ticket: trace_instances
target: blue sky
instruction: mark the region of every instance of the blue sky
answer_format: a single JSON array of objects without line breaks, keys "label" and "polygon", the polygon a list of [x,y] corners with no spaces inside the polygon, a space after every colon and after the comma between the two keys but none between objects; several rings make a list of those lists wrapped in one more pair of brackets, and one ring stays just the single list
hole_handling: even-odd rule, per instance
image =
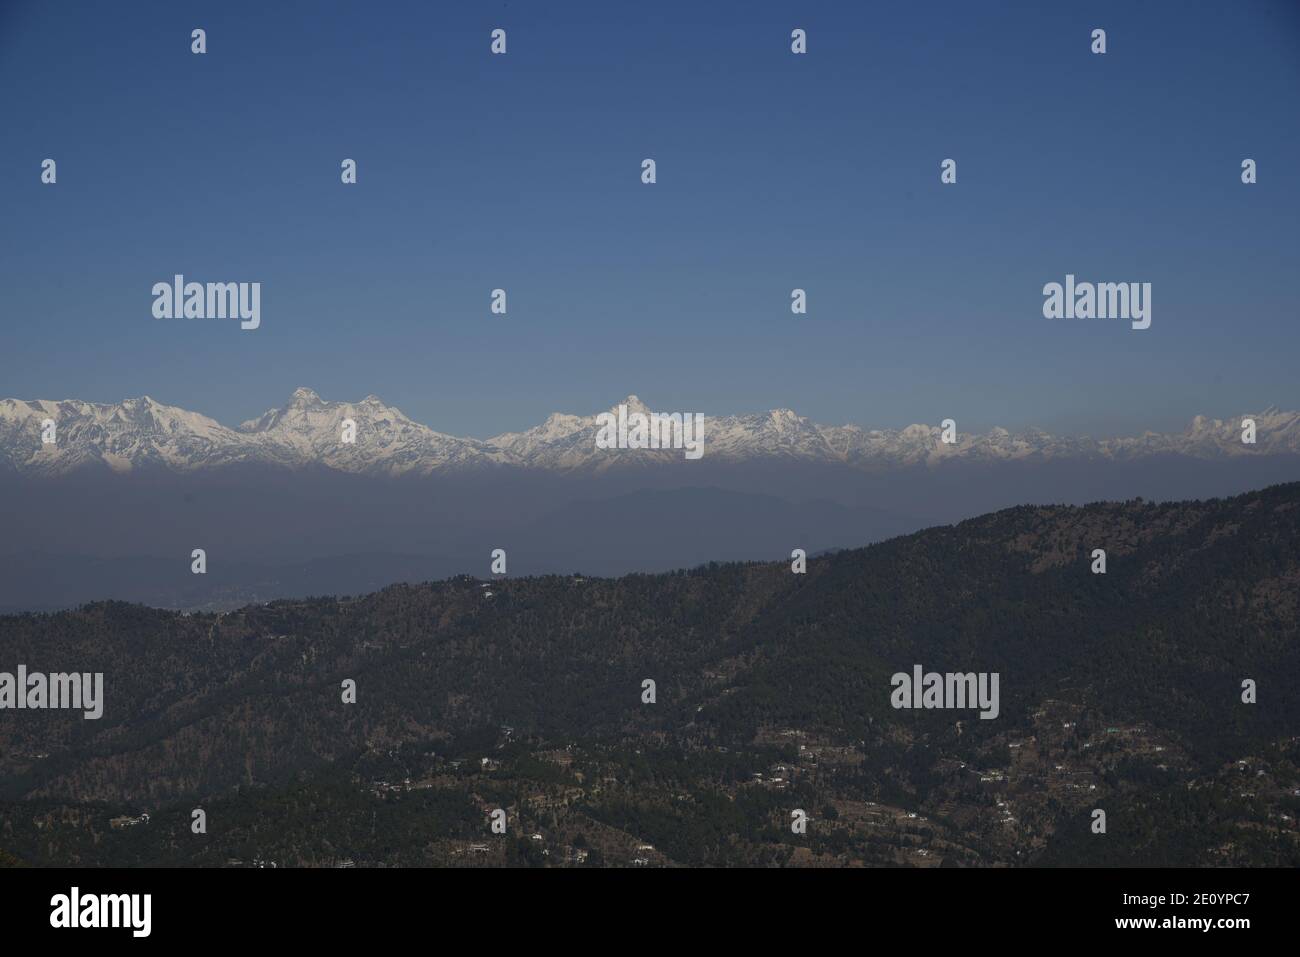
[{"label": "blue sky", "polygon": [[[0,279],[4,284],[0,396],[113,400],[144,394],[234,423],[281,403],[300,384],[338,400],[376,393],[416,419],[453,434],[484,435],[533,425],[550,411],[594,412],[633,391],[658,409],[720,413],[788,406],[818,421],[888,427],[955,417],[963,430],[1025,425],[1096,434],[1182,427],[1192,415],[1300,406],[1297,276],[1300,272],[1300,5],[1292,3],[331,3],[8,3],[0,5]],[[1085,280],[1152,282],[1153,326],[1043,319],[1041,286],[1070,272]],[[179,272],[196,281],[261,281],[263,325],[152,319],[150,287]],[[809,316],[789,314],[793,287],[809,291]],[[491,28],[508,30],[509,54],[489,55]],[[508,316],[489,314],[491,288],[508,290]],[[809,54],[789,53],[791,28],[808,30]],[[339,183],[342,158],[359,161],[358,185]],[[1259,162],[1259,184],[1239,183],[1243,157]],[[958,184],[940,185],[939,162],[958,160]],[[190,30],[207,29],[208,54],[190,54]],[[1107,29],[1109,53],[1089,53],[1092,28]],[[39,183],[43,158],[58,160],[57,186]],[[658,183],[640,183],[642,158],[656,158]]]}]

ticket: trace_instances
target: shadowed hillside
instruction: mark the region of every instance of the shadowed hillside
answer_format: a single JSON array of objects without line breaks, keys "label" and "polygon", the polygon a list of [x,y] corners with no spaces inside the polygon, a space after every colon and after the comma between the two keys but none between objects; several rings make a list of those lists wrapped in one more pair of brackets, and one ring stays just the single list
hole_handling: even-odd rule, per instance
[{"label": "shadowed hillside", "polygon": [[[1298,864],[1300,693],[1288,677],[1299,673],[1300,485],[1291,484],[1220,501],[1016,508],[859,549],[812,558],[803,576],[780,564],[713,564],[683,572],[608,579],[545,577],[395,586],[364,597],[283,601],[224,614],[178,614],[110,601],[59,614],[0,617],[0,670],[104,672],[104,717],[53,711],[9,712],[0,727],[0,845],[27,863],[392,863],[901,864],[1081,863]],[[897,710],[890,705],[891,674],[924,670],[999,674],[1000,714],[982,721],[975,710]],[[189,833],[190,809],[202,804],[211,822],[207,835]],[[490,834],[486,814],[499,806],[511,822],[507,836]],[[806,835],[791,834],[788,815],[798,807],[812,818]],[[1089,833],[1091,809],[1107,809],[1109,833]],[[112,828],[108,819],[147,811],[149,822]],[[1258,704],[1242,703],[1242,679],[1258,681]],[[1107,550],[1107,574],[1091,573],[1092,549]],[[343,680],[356,680],[356,704],[341,702]],[[645,678],[656,682],[656,702],[642,703]]]}]

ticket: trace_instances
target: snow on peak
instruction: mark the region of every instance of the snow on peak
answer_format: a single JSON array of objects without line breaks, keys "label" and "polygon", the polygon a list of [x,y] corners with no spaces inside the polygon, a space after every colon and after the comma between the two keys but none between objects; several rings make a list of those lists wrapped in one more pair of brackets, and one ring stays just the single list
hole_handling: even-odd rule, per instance
[{"label": "snow on peak", "polygon": [[648,414],[653,411],[635,394],[630,394],[606,411],[617,414],[620,406],[625,406],[627,410],[628,414],[634,413]]},{"label": "snow on peak", "polygon": [[[53,475],[96,463],[122,472],[149,465],[185,472],[239,463],[263,463],[295,468],[317,466],[354,473],[399,475],[506,466],[562,471],[607,469],[682,460],[675,450],[598,449],[594,441],[601,423],[597,414],[550,413],[538,426],[484,440],[447,435],[415,422],[371,393],[358,402],[324,400],[310,388],[296,388],[286,404],[232,429],[200,414],[160,403],[148,395],[111,405],[69,400],[0,400],[0,467]],[[909,465],[937,466],[956,460],[1059,459],[1073,457],[1131,458],[1151,454],[1179,454],[1204,458],[1275,453],[1300,454],[1300,413],[1269,408],[1260,413],[1220,420],[1197,415],[1184,432],[1098,440],[1054,436],[1035,428],[1014,434],[998,426],[983,434],[959,433],[955,444],[941,443],[938,425],[912,424],[898,430],[818,425],[787,408],[752,414],[705,416],[704,458],[719,461],[777,460],[839,463],[870,470]],[[607,411],[649,414],[652,410],[636,394],[630,394]],[[48,418],[57,422],[58,440],[51,446],[41,441],[42,422]],[[1242,443],[1243,418],[1256,420],[1256,444]]]}]

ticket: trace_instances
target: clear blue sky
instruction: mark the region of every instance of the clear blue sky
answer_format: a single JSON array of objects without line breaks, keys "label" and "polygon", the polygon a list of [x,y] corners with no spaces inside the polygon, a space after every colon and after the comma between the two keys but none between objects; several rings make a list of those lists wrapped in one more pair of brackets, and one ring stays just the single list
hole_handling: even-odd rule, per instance
[{"label": "clear blue sky", "polygon": [[[1180,427],[1193,415],[1300,406],[1300,177],[1300,3],[990,3],[534,2],[492,3],[28,2],[0,1],[0,278],[4,284],[0,396],[113,400],[144,394],[234,423],[283,402],[296,385],[339,399],[375,393],[437,429],[476,436],[529,426],[551,411],[593,412],[634,391],[657,408],[718,413],[788,406],[819,421],[893,427],[954,416],[962,429],[1025,425],[1092,433]],[[1041,286],[1070,272],[1086,280],[1152,282],[1153,328],[1043,319]],[[178,272],[198,281],[262,281],[262,327],[152,319],[150,286]],[[808,289],[810,316],[790,315],[789,291]],[[489,55],[489,30],[508,29],[509,54]],[[509,315],[489,314],[489,290],[507,288]],[[789,53],[790,29],[809,30],[809,55]],[[1241,158],[1259,161],[1259,184],[1240,185]],[[338,182],[343,157],[359,161],[358,186]],[[43,158],[58,160],[58,186],[38,182]],[[939,162],[958,160],[958,185],[940,185]],[[1089,53],[1091,28],[1107,29],[1109,53]],[[190,30],[207,29],[208,54],[190,54]],[[642,158],[658,160],[658,184],[640,184]]]}]

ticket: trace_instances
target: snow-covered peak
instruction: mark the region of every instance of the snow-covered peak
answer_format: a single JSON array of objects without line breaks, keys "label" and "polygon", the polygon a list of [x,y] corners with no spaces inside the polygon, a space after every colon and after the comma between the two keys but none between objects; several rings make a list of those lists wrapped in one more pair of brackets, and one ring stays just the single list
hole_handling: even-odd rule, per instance
[{"label": "snow-covered peak", "polygon": [[[683,461],[681,449],[599,449],[595,441],[600,425],[599,415],[553,412],[532,428],[483,440],[451,436],[414,421],[373,394],[355,402],[327,400],[306,387],[295,389],[285,404],[232,429],[202,415],[143,396],[110,405],[71,400],[0,400],[0,468],[53,475],[96,464],[123,471],[151,465],[184,472],[238,463],[273,464],[293,468],[317,466],[354,473],[397,475],[492,467],[516,467],[559,471],[602,470]],[[1082,458],[1129,459],[1158,453],[1213,458],[1279,453],[1300,454],[1300,413],[1270,409],[1222,420],[1197,415],[1183,432],[1097,440],[1054,436],[1036,428],[1014,433],[998,426],[980,434],[958,432],[955,443],[943,443],[939,424],[912,424],[900,429],[865,429],[859,425],[821,426],[784,407],[766,412],[704,417],[704,459],[725,462],[769,460],[836,463],[869,470],[918,465],[938,467],[947,462]],[[655,410],[633,393],[608,408],[616,417],[623,406],[627,414],[688,410]],[[53,445],[40,441],[44,421],[56,422],[57,440]],[[1242,442],[1244,419],[1254,419],[1256,443]]]},{"label": "snow-covered peak", "polygon": [[[195,460],[221,465],[239,447],[238,433],[203,415],[160,403],[145,395],[113,405],[72,400],[0,401],[0,462],[19,470],[48,474],[65,473],[95,462],[125,472],[139,465],[154,464],[182,470]],[[54,443],[43,442],[44,422],[54,422]]]},{"label": "snow-covered peak", "polygon": [[610,407],[607,411],[613,414],[618,415],[620,407],[625,407],[627,414],[637,413],[644,414],[648,414],[654,410],[647,406],[636,394],[630,394],[619,402]]}]

